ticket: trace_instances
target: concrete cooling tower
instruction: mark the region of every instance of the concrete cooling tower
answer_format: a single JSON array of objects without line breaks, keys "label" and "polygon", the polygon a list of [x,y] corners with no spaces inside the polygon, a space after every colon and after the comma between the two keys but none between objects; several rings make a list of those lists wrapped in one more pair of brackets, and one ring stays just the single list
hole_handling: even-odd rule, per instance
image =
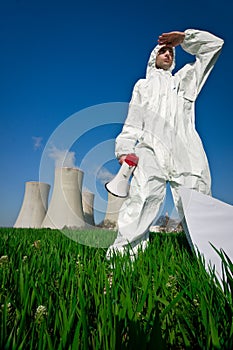
[{"label": "concrete cooling tower", "polygon": [[20,228],[40,228],[46,214],[48,206],[48,197],[50,188],[49,184],[38,182],[25,182],[25,190],[23,202],[18,216],[16,221],[13,227]]},{"label": "concrete cooling tower", "polygon": [[117,224],[119,212],[122,205],[126,198],[117,197],[108,192],[108,202],[107,206],[106,213],[103,224],[104,224],[104,226],[110,227],[115,229],[117,228]]},{"label": "concrete cooling tower", "polygon": [[84,227],[85,225],[83,210],[82,205],[82,197],[81,193],[83,178],[83,172],[77,168],[61,167],[63,168],[55,168],[55,175],[53,191],[51,199],[47,213],[42,224],[42,227],[54,229],[62,229],[66,227],[72,229]]},{"label": "concrete cooling tower", "polygon": [[87,191],[83,191],[82,194],[82,202],[84,217],[85,222],[89,225],[95,226],[93,225],[95,225],[93,209],[94,199],[94,194],[91,192]]}]

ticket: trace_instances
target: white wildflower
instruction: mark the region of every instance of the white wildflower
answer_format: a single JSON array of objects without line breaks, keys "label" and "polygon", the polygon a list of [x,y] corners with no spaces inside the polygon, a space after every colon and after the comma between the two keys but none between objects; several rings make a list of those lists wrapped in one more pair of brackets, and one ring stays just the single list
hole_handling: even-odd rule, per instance
[{"label": "white wildflower", "polygon": [[166,286],[167,288],[174,287],[175,287],[177,283],[177,280],[175,276],[171,275],[169,275],[168,280],[167,284],[166,282]]},{"label": "white wildflower", "polygon": [[4,255],[0,257],[0,266],[7,265],[9,263],[9,259],[7,255]]},{"label": "white wildflower", "polygon": [[35,242],[34,240],[33,246],[38,249],[40,249],[41,243],[41,241],[40,240],[36,240]]},{"label": "white wildflower", "polygon": [[37,307],[34,318],[35,318],[36,322],[39,323],[47,316],[47,310],[45,306],[41,305]]},{"label": "white wildflower", "polygon": [[76,267],[78,271],[81,270],[83,270],[83,265],[82,260],[80,255],[78,254],[76,262]]},{"label": "white wildflower", "polygon": [[193,301],[194,306],[197,307],[201,304],[199,302],[198,299],[194,298]]},{"label": "white wildflower", "polygon": [[[113,280],[113,273],[110,273],[108,276],[109,289],[111,289]],[[106,286],[104,288],[104,293],[106,296],[107,291]]]},{"label": "white wildflower", "polygon": [[1,263],[8,263],[9,261],[8,256],[7,255],[3,255],[2,257],[1,255],[0,262]]},{"label": "white wildflower", "polygon": [[[12,304],[10,302],[6,304],[6,310],[8,314],[12,312],[13,310]],[[1,309],[3,310],[5,308],[5,304],[1,304]]]}]

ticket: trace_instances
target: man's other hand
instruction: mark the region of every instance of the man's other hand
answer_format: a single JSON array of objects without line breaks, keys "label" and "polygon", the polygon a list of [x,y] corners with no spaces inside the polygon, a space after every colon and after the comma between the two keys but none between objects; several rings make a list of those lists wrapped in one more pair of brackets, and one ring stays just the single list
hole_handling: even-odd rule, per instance
[{"label": "man's other hand", "polygon": [[158,39],[158,43],[161,45],[165,45],[174,47],[180,45],[183,41],[185,37],[185,33],[184,32],[174,31],[173,32],[165,33],[161,34]]}]

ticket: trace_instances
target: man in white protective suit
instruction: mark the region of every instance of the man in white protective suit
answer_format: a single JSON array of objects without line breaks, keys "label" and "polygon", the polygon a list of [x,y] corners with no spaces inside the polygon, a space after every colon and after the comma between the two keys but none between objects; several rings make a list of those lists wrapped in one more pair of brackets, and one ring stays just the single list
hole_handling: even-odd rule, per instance
[{"label": "man in white protective suit", "polygon": [[[111,257],[114,251],[123,253],[129,249],[133,257],[137,252],[138,248],[143,249],[147,246],[149,236],[148,229],[156,217],[164,200],[166,192],[166,183],[169,182],[175,205],[182,221],[183,213],[179,191],[180,185],[211,195],[211,178],[207,158],[200,138],[195,128],[195,116],[194,109],[195,101],[202,87],[214,66],[223,45],[223,40],[208,32],[194,29],[189,29],[184,32],[176,31],[162,34],[158,39],[158,44],[151,53],[147,67],[146,78],[138,81],[135,85],[126,120],[121,133],[116,139],[116,156],[121,164],[127,155],[133,153],[140,157],[131,182],[129,194],[120,211],[118,221],[118,234],[114,243],[108,248],[107,257]],[[172,71],[175,65],[175,51],[174,47],[179,45],[191,55],[196,55],[192,63],[186,65],[172,76]]]}]

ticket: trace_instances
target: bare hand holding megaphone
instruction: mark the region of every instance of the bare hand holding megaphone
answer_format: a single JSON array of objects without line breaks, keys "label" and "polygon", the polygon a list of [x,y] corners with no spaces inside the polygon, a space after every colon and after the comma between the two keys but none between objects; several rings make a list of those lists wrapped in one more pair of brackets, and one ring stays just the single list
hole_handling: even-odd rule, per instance
[{"label": "bare hand holding megaphone", "polygon": [[108,192],[109,192],[115,196],[124,198],[128,196],[129,186],[129,179],[138,163],[138,157],[134,154],[128,154],[123,161],[120,169],[116,176],[109,182],[105,184],[105,186]]}]

